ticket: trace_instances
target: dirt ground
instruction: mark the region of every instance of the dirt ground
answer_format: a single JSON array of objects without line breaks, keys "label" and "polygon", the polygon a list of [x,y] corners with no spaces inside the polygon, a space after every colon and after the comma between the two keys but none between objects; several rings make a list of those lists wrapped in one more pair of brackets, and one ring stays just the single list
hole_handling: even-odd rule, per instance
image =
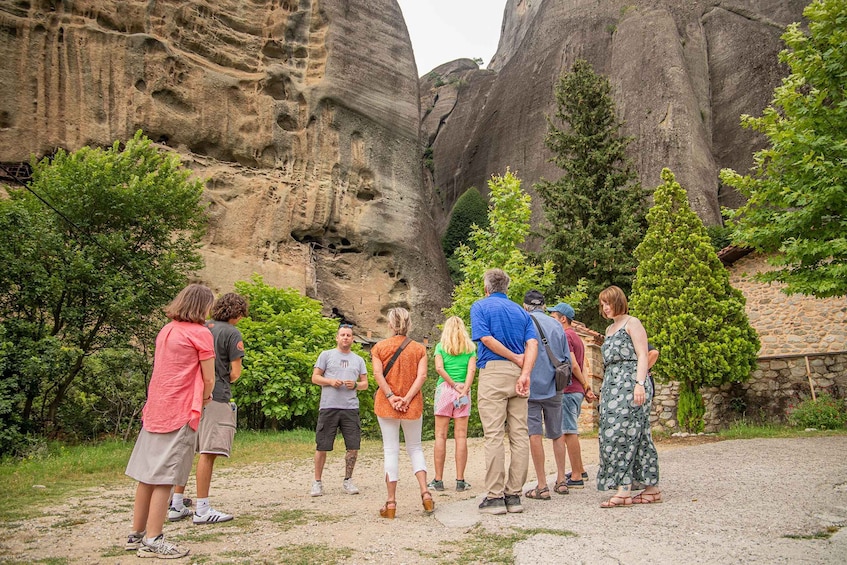
[{"label": "dirt ground", "polygon": [[[393,522],[381,519],[377,512],[385,498],[380,447],[372,444],[362,452],[354,477],[362,493],[351,497],[342,491],[343,448],[331,454],[324,474],[325,496],[309,497],[313,463],[308,459],[221,470],[213,478],[212,504],[218,509],[235,514],[235,521],[200,527],[187,521],[165,524],[166,537],[192,549],[190,555],[178,563],[427,563],[499,561],[493,546],[505,547],[506,562],[529,563],[847,563],[847,517],[847,436],[793,439],[715,441],[703,436],[668,440],[658,444],[665,503],[607,510],[598,507],[607,494],[599,492],[591,480],[585,489],[544,502],[524,499],[524,513],[499,516],[480,515],[475,508],[483,493],[484,466],[482,440],[472,439],[466,479],[473,485],[470,492],[455,493],[451,444],[445,471],[446,492],[435,493],[436,513],[424,516],[413,477],[402,452],[397,517]],[[128,478],[119,488],[91,488],[33,518],[0,525],[0,563],[135,563],[140,560],[122,547],[131,522],[134,485]],[[592,480],[597,470],[597,440],[582,440],[583,457]],[[554,472],[547,442],[547,475]],[[432,443],[424,447],[431,467]],[[535,482],[531,467],[527,487]],[[503,540],[518,532],[512,543]],[[193,477],[187,488],[193,494]]]}]

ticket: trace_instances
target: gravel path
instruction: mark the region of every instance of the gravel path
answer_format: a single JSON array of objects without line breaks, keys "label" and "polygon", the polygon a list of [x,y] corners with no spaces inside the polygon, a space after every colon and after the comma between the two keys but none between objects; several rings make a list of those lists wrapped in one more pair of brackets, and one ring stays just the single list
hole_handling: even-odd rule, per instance
[{"label": "gravel path", "polygon": [[[436,492],[436,515],[424,517],[412,476],[400,475],[397,519],[389,523],[376,515],[384,497],[379,443],[368,443],[363,450],[355,475],[362,494],[349,496],[341,490],[342,448],[330,456],[324,476],[326,495],[310,498],[311,460],[288,461],[236,469],[220,469],[213,480],[213,505],[237,516],[232,523],[196,527],[188,522],[166,524],[166,536],[193,549],[190,556],[177,563],[388,563],[490,562],[495,558],[483,549],[466,552],[488,534],[504,536],[523,531],[525,539],[515,544],[511,555],[516,563],[655,563],[847,563],[847,527],[847,491],[847,436],[818,438],[737,440],[697,444],[678,440],[659,444],[664,503],[621,509],[599,509],[599,502],[606,497],[593,486],[545,502],[524,500],[524,513],[482,517],[477,511],[484,471],[481,439],[471,440],[467,479],[474,485],[470,493]],[[81,492],[58,507],[16,522],[0,524],[0,563],[63,559],[68,563],[139,563],[134,554],[123,551],[124,536],[130,525],[134,484],[127,479],[119,488],[96,488]],[[582,440],[584,457],[592,480],[596,473],[597,440]],[[445,485],[453,485],[452,448],[448,448]],[[826,540],[809,538],[829,527],[836,532]],[[431,459],[431,443],[424,448]],[[548,443],[548,470],[552,469]]]}]

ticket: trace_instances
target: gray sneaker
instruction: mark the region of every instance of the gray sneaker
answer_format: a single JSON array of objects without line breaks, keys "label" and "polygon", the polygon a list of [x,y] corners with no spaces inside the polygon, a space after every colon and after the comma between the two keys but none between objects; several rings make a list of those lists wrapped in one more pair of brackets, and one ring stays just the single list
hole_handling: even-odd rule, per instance
[{"label": "gray sneaker", "polygon": [[133,532],[129,534],[125,547],[125,551],[134,551],[138,550],[141,546],[146,530],[141,532]]},{"label": "gray sneaker", "polygon": [[510,513],[521,513],[523,510],[521,503],[520,495],[505,495],[505,502],[506,510]]},{"label": "gray sneaker", "polygon": [[151,542],[143,541],[136,554],[138,558],[144,558],[175,559],[184,557],[189,554],[190,550],[181,548],[171,543],[165,541],[162,533]]},{"label": "gray sneaker", "polygon": [[172,522],[179,521],[192,515],[192,510],[184,506],[180,511],[171,506],[168,510],[168,520]]},{"label": "gray sneaker", "polygon": [[346,493],[352,495],[359,494],[359,490],[357,486],[353,483],[352,478],[343,480],[343,488]]},{"label": "gray sneaker", "polygon": [[463,480],[458,480],[457,478],[456,483],[456,491],[459,492],[465,491],[470,489],[471,485],[467,482]]},{"label": "gray sneaker", "polygon": [[310,493],[311,497],[323,496],[323,489],[322,482],[318,480],[315,480],[312,485]]},{"label": "gray sneaker", "polygon": [[433,489],[440,492],[445,490],[443,480],[438,480],[432,479],[427,486],[428,488]]},{"label": "gray sneaker", "polygon": [[479,512],[494,515],[501,515],[507,513],[507,509],[503,498],[491,498],[485,497],[479,507]]}]

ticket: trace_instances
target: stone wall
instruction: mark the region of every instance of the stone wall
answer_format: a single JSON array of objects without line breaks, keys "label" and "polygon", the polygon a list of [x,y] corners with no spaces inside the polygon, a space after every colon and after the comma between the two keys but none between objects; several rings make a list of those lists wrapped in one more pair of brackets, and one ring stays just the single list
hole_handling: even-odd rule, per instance
[{"label": "stone wall", "polygon": [[[600,347],[604,339],[602,335],[590,329],[578,322],[574,322],[574,328],[584,343],[585,349],[584,373],[587,373],[592,390],[598,395],[603,382],[603,361]],[[584,400],[578,423],[578,429],[582,432],[588,432],[597,429],[599,420],[598,403]]]},{"label": "stone wall", "polygon": [[[800,355],[772,356],[759,358],[757,368],[746,383],[728,383],[721,386],[702,389],[706,405],[705,432],[714,432],[725,428],[734,421],[742,418],[756,422],[784,422],[791,409],[801,401],[812,397],[812,388],[816,395],[827,393],[834,397],[847,398],[847,351]],[[652,407],[651,424],[654,431],[679,432],[676,417],[679,383],[673,382],[665,384],[658,384]]]}]

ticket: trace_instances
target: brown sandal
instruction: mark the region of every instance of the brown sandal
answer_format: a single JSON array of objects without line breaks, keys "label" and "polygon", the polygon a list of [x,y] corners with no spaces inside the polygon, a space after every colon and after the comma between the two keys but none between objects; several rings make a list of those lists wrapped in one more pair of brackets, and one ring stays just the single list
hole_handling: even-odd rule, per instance
[{"label": "brown sandal", "polygon": [[389,519],[394,519],[396,512],[396,501],[392,500],[388,500],[385,504],[379,511],[381,517]]},{"label": "brown sandal", "polygon": [[622,496],[614,495],[605,501],[601,502],[600,507],[603,508],[608,508],[629,507],[633,505],[633,501],[631,496],[624,497]]},{"label": "brown sandal", "polygon": [[[427,514],[431,514],[434,510],[435,506],[434,501],[430,492],[425,490],[421,495],[423,508]],[[428,496],[428,499],[423,497]]]},{"label": "brown sandal", "polygon": [[633,504],[646,504],[661,503],[663,502],[661,490],[657,492],[648,493],[642,492],[634,496],[632,499]]}]

